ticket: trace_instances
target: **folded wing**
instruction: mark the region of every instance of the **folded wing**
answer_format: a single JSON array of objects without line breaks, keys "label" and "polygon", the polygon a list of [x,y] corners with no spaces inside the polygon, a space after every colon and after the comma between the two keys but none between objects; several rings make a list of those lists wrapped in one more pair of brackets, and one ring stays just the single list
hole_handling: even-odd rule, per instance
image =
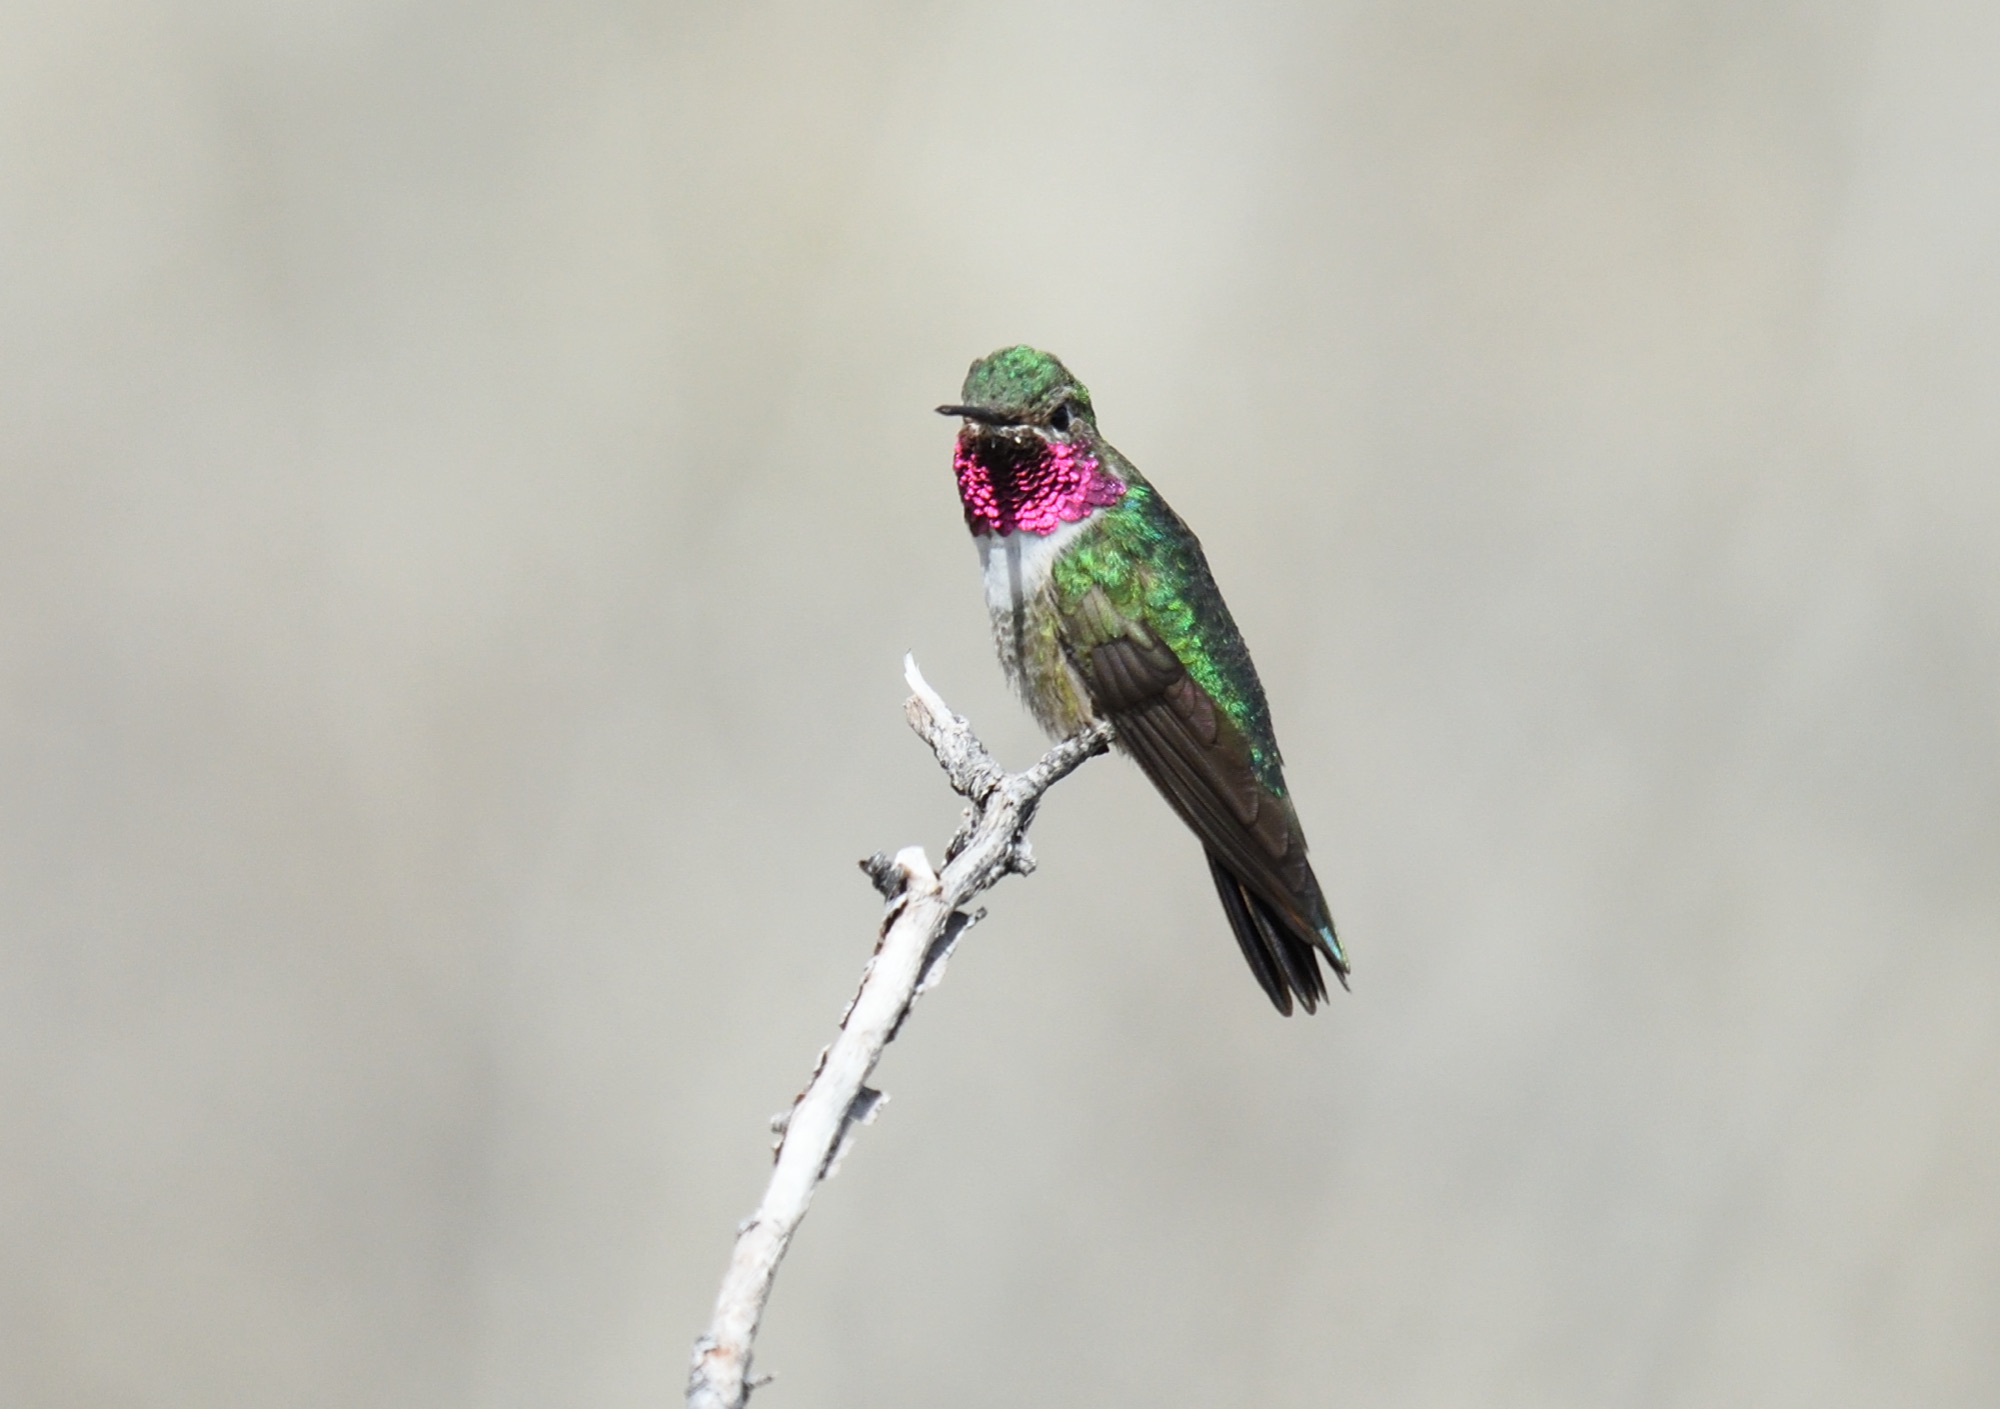
[{"label": "folded wing", "polygon": [[1318,962],[1323,957],[1344,984],[1346,968],[1292,803],[1261,780],[1249,738],[1202,687],[1171,648],[1139,622],[1116,610],[1103,588],[1095,586],[1068,605],[1063,617],[1065,647],[1099,711],[1115,724],[1118,740],[1203,843],[1225,913],[1256,979],[1280,1012],[1290,1014],[1294,997],[1311,1013],[1327,993]]}]

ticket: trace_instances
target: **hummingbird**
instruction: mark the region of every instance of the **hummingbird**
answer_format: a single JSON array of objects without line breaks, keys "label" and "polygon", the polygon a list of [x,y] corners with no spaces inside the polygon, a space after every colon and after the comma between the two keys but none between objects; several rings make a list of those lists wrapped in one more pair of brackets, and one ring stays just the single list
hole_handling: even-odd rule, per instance
[{"label": "hummingbird", "polygon": [[1258,984],[1281,1014],[1290,1015],[1295,998],[1309,1014],[1327,994],[1320,961],[1346,986],[1348,967],[1286,786],[1269,710],[1255,667],[1195,536],[1141,473],[1101,435],[1089,392],[1054,355],[1016,345],[972,363],[958,403],[935,408],[962,421],[953,460],[964,516],[979,553],[995,642],[1004,672],[1040,724],[1058,739],[1107,720],[1120,750],[1131,756],[1202,844],[1227,919]]}]

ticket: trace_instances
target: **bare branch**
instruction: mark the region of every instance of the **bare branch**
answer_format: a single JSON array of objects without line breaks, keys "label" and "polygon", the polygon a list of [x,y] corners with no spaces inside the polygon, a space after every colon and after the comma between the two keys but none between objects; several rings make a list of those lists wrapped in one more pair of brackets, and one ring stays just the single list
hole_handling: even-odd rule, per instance
[{"label": "bare branch", "polygon": [[888,1042],[895,1038],[917,997],[941,980],[952,947],[983,914],[961,908],[1010,872],[1025,874],[1034,867],[1025,835],[1044,792],[1110,743],[1111,726],[1100,723],[1052,748],[1040,761],[1020,774],[1007,774],[992,758],[963,718],[952,712],[906,656],[905,677],[913,693],[905,708],[912,727],[933,751],[954,789],[973,804],[948,848],[942,873],[934,870],[921,848],[907,847],[891,859],[879,853],[860,864],[887,902],[880,939],[831,1044],[789,1112],[772,1122],[779,1135],[772,1175],[757,1210],[740,1229],[708,1332],[697,1341],[687,1389],[688,1409],[742,1409],[756,1383],[749,1378],[752,1348],[776,1270],[819,1185],[836,1171],[860,1126],[870,1123],[887,1097],[865,1084]]}]

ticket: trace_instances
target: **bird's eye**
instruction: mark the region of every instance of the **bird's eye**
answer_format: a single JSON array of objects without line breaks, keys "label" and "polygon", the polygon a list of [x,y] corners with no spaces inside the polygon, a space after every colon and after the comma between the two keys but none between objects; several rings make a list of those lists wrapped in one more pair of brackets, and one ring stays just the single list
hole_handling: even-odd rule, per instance
[{"label": "bird's eye", "polygon": [[1059,433],[1065,433],[1069,430],[1071,423],[1071,412],[1069,404],[1065,402],[1057,407],[1049,418],[1049,423],[1052,429]]}]

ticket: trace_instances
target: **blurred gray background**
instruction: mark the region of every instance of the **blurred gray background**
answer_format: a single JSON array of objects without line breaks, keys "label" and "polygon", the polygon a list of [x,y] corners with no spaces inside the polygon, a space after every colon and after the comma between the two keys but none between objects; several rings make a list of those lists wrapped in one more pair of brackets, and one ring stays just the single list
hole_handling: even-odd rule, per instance
[{"label": "blurred gray background", "polygon": [[25,1406],[670,1405],[783,1108],[852,991],[879,911],[855,858],[947,835],[957,804],[900,718],[904,650],[1015,764],[1042,746],[994,665],[939,418],[972,358],[1018,340],[1056,349],[1094,389],[1105,428],[1197,528],[1263,669],[1314,851],[1356,964],[1355,992],[1315,1019],[1278,1020],[1235,953],[1194,844],[1126,762],[1098,761],[1051,797],[1032,880],[1009,882],[879,1074],[894,1100],[804,1225],[760,1342],[767,1405],[1993,1405],[2000,1379],[2000,8],[1971,4],[1524,3],[951,6],[394,0],[298,5],[74,2],[0,17],[0,1403]]}]

